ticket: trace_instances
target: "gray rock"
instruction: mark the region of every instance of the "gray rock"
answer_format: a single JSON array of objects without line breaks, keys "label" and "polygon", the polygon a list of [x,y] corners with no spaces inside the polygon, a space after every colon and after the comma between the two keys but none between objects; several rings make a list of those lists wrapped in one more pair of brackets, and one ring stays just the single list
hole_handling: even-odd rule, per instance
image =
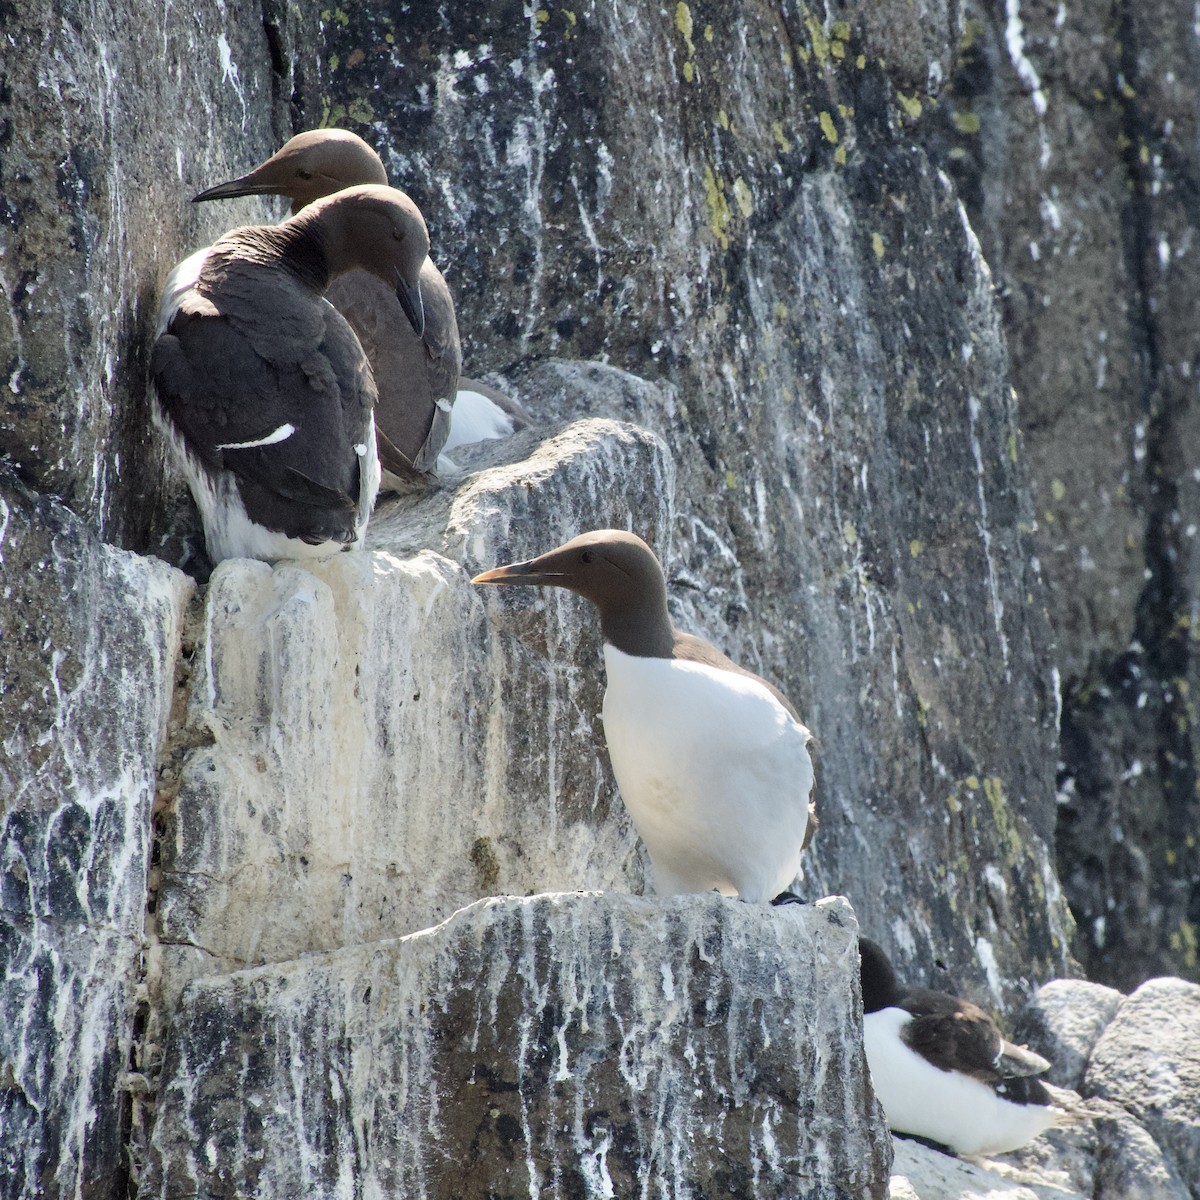
[{"label": "gray rock", "polygon": [[181,626],[191,581],[164,564],[102,545],[63,507],[31,493],[0,468],[0,1195],[9,1196],[106,1196],[125,1170],[126,1074],[130,1061],[139,992],[158,749],[167,727]]},{"label": "gray rock", "polygon": [[238,173],[259,152],[275,146],[291,120],[278,92],[290,95],[290,63],[274,71],[265,33],[289,50],[301,24],[313,31],[317,23],[274,3],[248,17],[206,0],[187,9],[119,4],[102,10],[76,6],[62,12],[36,0],[6,8],[3,198],[0,249],[5,265],[0,298],[0,357],[8,403],[0,407],[0,451],[32,486],[61,498],[107,540],[144,550],[165,519],[162,461],[149,440],[144,373],[155,320],[159,285],[174,262],[228,226],[262,218],[273,209],[256,200],[215,215],[185,202],[203,184]]},{"label": "gray rock", "polygon": [[[385,515],[371,532],[372,552],[341,556],[318,565],[223,562],[213,574],[196,638],[183,723],[174,742],[174,786],[165,800],[154,985],[166,1012],[191,977],[419,931],[479,897],[581,887],[641,890],[643,873],[633,830],[615,792],[598,722],[603,680],[597,623],[586,603],[562,592],[486,595],[468,582],[483,567],[531,556],[584,526],[630,523],[661,547],[669,521],[672,469],[657,438],[630,426],[594,419],[570,426],[522,462],[479,473],[435,507],[445,523],[435,543],[467,566],[428,549],[403,557],[387,552],[391,522]],[[612,496],[613,479],[624,481],[620,499]]]},{"label": "gray rock", "polygon": [[[822,742],[819,785],[826,823],[809,874],[809,895],[842,890],[910,977],[947,982],[1003,1008],[1023,998],[1033,980],[1065,974],[1072,922],[1052,867],[1056,697],[1042,593],[1025,532],[1030,525],[1006,350],[989,273],[950,183],[910,140],[908,111],[875,54],[883,30],[903,38],[900,90],[910,86],[922,47],[958,26],[955,5],[849,5],[823,15],[802,5],[708,13],[685,3],[652,20],[624,0],[485,26],[471,5],[420,9],[400,26],[367,4],[325,30],[340,63],[391,36],[395,48],[327,77],[338,114],[363,113],[393,175],[422,202],[452,275],[470,372],[501,371],[535,418],[598,414],[640,422],[661,436],[678,468],[669,571],[675,617],[783,687]],[[618,368],[645,381],[609,392]],[[628,114],[654,111],[653,130]]]},{"label": "gray rock", "polygon": [[1200,283],[1200,263],[1190,249],[1196,223],[1192,194],[1198,166],[1196,96],[1200,82],[1191,53],[1193,12],[1185,3],[1157,0],[1130,6],[1073,2],[1043,5],[967,2],[961,67],[920,132],[957,183],[1000,291],[1022,415],[1023,450],[1037,521],[1031,535],[1049,590],[1062,702],[1062,801],[1058,848],[1061,877],[1082,931],[1075,948],[1090,977],[1128,992],[1148,976],[1174,974],[1198,978],[1193,881],[1200,875],[1200,843],[1175,836],[1200,824],[1194,696],[1200,683],[1193,638],[1200,579],[1200,482],[1195,473],[1200,416],[1194,393],[1200,333],[1190,311]]},{"label": "gray rock", "polygon": [[1097,1128],[1090,1118],[1091,1108],[1074,1092],[1058,1088],[1051,1084],[1049,1088],[1056,1104],[1070,1116],[1062,1125],[1049,1129],[1023,1147],[993,1160],[998,1169],[1010,1175],[1024,1173],[1040,1180],[1055,1181],[1064,1188],[1075,1191],[1094,1200],[1097,1186],[1098,1159],[1101,1149]]},{"label": "gray rock", "polygon": [[895,1152],[889,1200],[1037,1200],[1092,1200],[1090,1193],[1077,1191],[1062,1173],[1046,1166],[1013,1167],[1001,1159],[964,1160],[903,1138],[894,1138]]},{"label": "gray rock", "polygon": [[1052,1062],[1046,1078],[1059,1086],[1078,1090],[1093,1049],[1124,998],[1113,989],[1081,980],[1054,980],[1038,988],[1014,1025],[1014,1033],[1018,1040],[1026,1041]]},{"label": "gray rock", "polygon": [[[380,511],[371,554],[307,573],[235,565],[217,575],[184,639],[175,722],[162,749],[162,836],[150,846],[148,770],[159,750],[172,664],[154,657],[187,585],[144,559],[121,558],[66,522],[100,591],[40,572],[2,580],[34,615],[28,640],[4,646],[4,752],[22,758],[5,828],[56,920],[13,919],[14,998],[27,1044],[48,1045],[59,1009],[112,1037],[100,1060],[34,1057],[0,1056],[0,1088],[26,1194],[116,1191],[124,1115],[114,1080],[128,1058],[142,905],[157,906],[148,952],[147,1025],[127,1087],[154,1089],[155,1051],[182,987],[197,975],[411,931],[492,890],[641,885],[639,851],[610,781],[598,723],[597,634],[579,600],[474,596],[464,571],[543,548],[587,523],[637,524],[667,559],[675,617],[785,687],[820,737],[823,828],[809,867],[808,895],[843,889],[910,977],[949,984],[1001,1009],[1068,966],[1071,920],[1054,866],[1087,923],[1089,964],[1115,982],[1169,959],[1192,971],[1186,898],[1200,852],[1173,834],[1196,824],[1190,696],[1200,688],[1187,630],[1198,584],[1192,534],[1200,503],[1187,448],[1196,445],[1188,166],[1195,154],[1189,6],[1157,0],[1118,16],[1083,5],[991,7],[966,33],[985,51],[982,136],[915,148],[934,106],[913,91],[954,72],[961,6],[930,0],[712,8],[682,3],[650,15],[629,0],[526,12],[474,4],[412,6],[400,23],[385,4],[231,6],[203,0],[185,11],[20,4],[6,14],[0,347],[9,399],[0,416],[0,451],[40,493],[64,496],[94,534],[147,550],[188,516],[146,433],[143,367],[158,286],[170,264],[225,225],[278,215],[271,203],[192,209],[185,196],[262,158],[298,125],[346,123],[372,139],[425,208],[457,298],[471,371],[502,370],[559,439],[535,454],[536,434],[468,455],[475,479]],[[61,727],[25,724],[28,713],[63,711],[53,683],[83,681],[69,697],[76,762],[112,763],[112,746],[137,746],[118,804],[106,778],[46,768],[53,792],[24,804]],[[110,587],[122,619],[53,629],[63,594],[83,614]],[[75,779],[106,797],[105,821],[84,829]],[[1066,736],[1063,805],[1053,798],[1060,700]],[[635,420],[646,431],[558,425],[583,416]],[[3,886],[34,910],[10,857]],[[976,231],[1002,287],[998,305]]]},{"label": "gray rock", "polygon": [[706,896],[658,902],[620,895],[573,894],[481,902],[412,937],[194,983],[185,993],[165,1064],[150,1172],[141,1196],[439,1195],[471,1200],[500,1194],[579,1198],[660,1193],[769,1197],[882,1197],[886,1188],[889,1151],[865,1082],[858,1011],[855,922],[844,900],[773,910]]},{"label": "gray rock", "polygon": [[[193,67],[188,93],[204,113],[183,112],[169,142],[156,123],[103,149],[106,193],[137,175],[121,220],[155,233],[126,267],[124,295],[143,297],[130,326],[97,330],[94,355],[138,370],[155,289],[169,263],[225,223],[262,215],[267,207],[194,211],[182,200],[192,188],[264,156],[285,98],[309,106],[305,118],[355,124],[381,146],[393,174],[424,205],[458,298],[470,369],[528,376],[530,356],[599,359],[664,384],[650,420],[679,466],[679,502],[669,529],[676,610],[681,620],[783,686],[822,738],[826,831],[809,879],[810,895],[846,889],[870,927],[915,975],[930,975],[941,956],[968,992],[1004,1007],[1025,993],[1025,979],[1063,973],[1071,920],[1052,873],[1054,688],[1046,668],[1048,635],[1022,527],[1026,513],[1005,348],[987,271],[952,187],[897,123],[897,96],[876,52],[880,30],[904,31],[903,87],[919,77],[923,50],[958,28],[954,6],[856,5],[820,21],[806,10],[745,9],[709,23],[699,9],[644,22],[636,5],[593,5],[543,21],[495,21],[470,5],[420,9],[398,25],[382,7],[361,4],[322,26],[317,86],[288,53],[320,13],[306,4],[246,20],[219,6],[135,33]],[[32,383],[65,376],[58,344],[28,339],[26,418],[12,428],[13,453],[42,487],[59,488],[72,456],[37,432],[52,399]],[[102,505],[94,479],[81,477],[79,509],[132,530],[153,508],[128,493],[157,491],[135,403],[118,400],[122,420],[142,439],[120,457],[127,469]],[[71,251],[62,258],[63,292],[110,297],[112,255]],[[80,409],[81,436],[103,466],[116,458],[104,404]],[[596,498],[577,517],[620,522],[624,477],[593,475]],[[652,138],[630,118],[670,94],[691,99],[665,108]],[[207,953],[184,908],[179,953]],[[37,275],[44,261],[27,246],[11,258]],[[138,121],[119,105],[111,117],[124,130]],[[854,31],[870,7],[870,45]]]},{"label": "gray rock", "polygon": [[893,1174],[889,1179],[888,1200],[922,1200],[913,1187],[911,1182],[905,1175]]},{"label": "gray rock", "polygon": [[1096,1132],[1097,1148],[1095,1200],[1191,1200],[1195,1193],[1181,1178],[1170,1158],[1143,1127],[1118,1105],[1100,1100],[1092,1100],[1089,1105]]},{"label": "gray rock", "polygon": [[[1124,1000],[1094,1049],[1083,1082],[1084,1093],[1114,1102],[1135,1118],[1152,1137],[1193,1192],[1200,1191],[1200,986],[1177,979],[1152,979]],[[1127,1169],[1120,1164],[1115,1171],[1124,1179]]]}]

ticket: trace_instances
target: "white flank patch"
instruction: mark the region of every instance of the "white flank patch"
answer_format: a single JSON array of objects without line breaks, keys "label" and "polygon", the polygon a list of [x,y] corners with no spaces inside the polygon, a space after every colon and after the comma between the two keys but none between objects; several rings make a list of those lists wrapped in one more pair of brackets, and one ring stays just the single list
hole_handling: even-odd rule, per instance
[{"label": "white flank patch", "polygon": [[441,453],[450,453],[457,447],[485,440],[494,440],[510,436],[513,432],[513,419],[492,400],[483,394],[467,389],[459,389],[450,416],[450,429]]},{"label": "white flank patch", "polygon": [[225,443],[215,447],[220,450],[236,450],[256,448],[277,444],[286,440],[295,433],[295,427],[290,423],[285,423],[260,439],[237,443]]},{"label": "white flank patch", "polygon": [[170,322],[174,317],[185,293],[194,286],[211,247],[204,247],[190,255],[175,266],[168,275],[161,294],[156,331],[156,338],[165,333]]},{"label": "white flank patch", "polygon": [[376,428],[373,413],[370,413],[365,431],[365,439],[362,444],[363,450],[360,466],[360,490],[356,528],[356,539],[351,549],[364,549],[368,524],[378,495],[381,481],[381,467],[377,450]]}]

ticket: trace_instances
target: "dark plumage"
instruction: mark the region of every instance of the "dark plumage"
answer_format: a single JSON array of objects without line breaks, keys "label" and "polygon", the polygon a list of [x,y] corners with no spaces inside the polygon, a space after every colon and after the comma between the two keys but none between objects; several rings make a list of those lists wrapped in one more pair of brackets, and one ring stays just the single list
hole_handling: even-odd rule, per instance
[{"label": "dark plumage", "polygon": [[1039,1055],[1005,1040],[992,1018],[975,1004],[941,992],[922,988],[902,989],[883,949],[864,936],[860,940],[865,1049],[875,1088],[892,1131],[939,1143],[960,1154],[996,1153],[1016,1149],[1065,1116],[1037,1077],[1051,1065]]},{"label": "dark plumage", "polygon": [[363,265],[388,282],[420,321],[417,277],[429,243],[420,213],[405,194],[379,186],[351,189],[317,203],[282,225],[237,228],[178,266],[168,281],[151,366],[156,420],[164,430],[201,510],[210,557],[286,558],[324,555],[361,542],[379,481],[372,412],[376,393],[362,348],[347,322],[321,297],[333,277]]},{"label": "dark plumage", "polygon": [[[424,314],[423,328],[417,333],[405,317],[394,290],[368,270],[350,270],[332,283],[324,295],[352,326],[371,364],[378,395],[376,430],[384,486],[394,489],[420,483],[434,471],[439,454],[448,437],[461,363],[461,349],[453,299],[444,277],[427,257],[420,269],[419,288]],[[344,130],[324,129],[299,133],[270,158],[242,177],[199,192],[194,202],[262,194],[289,197],[293,215],[318,199],[358,184],[388,184],[381,159],[361,138]]]}]

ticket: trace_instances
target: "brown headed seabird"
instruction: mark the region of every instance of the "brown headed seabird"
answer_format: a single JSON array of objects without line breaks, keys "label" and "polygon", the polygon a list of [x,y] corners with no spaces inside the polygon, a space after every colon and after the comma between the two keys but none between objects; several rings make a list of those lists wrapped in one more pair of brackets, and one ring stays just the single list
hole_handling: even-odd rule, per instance
[{"label": "brown headed seabird", "polygon": [[381,185],[348,189],[313,204],[283,224],[236,228],[174,269],[163,301],[160,332],[151,356],[155,419],[163,429],[201,511],[209,554],[214,562],[231,557],[272,559],[323,556],[361,543],[380,480],[373,416],[375,390],[368,361],[351,327],[321,296],[335,277],[355,268],[369,271],[393,292],[414,331],[424,324],[418,274],[428,254],[428,236],[419,210],[406,194]]},{"label": "brown headed seabird", "polygon": [[607,678],[602,714],[610,757],[621,795],[652,861],[655,890],[662,895],[716,890],[754,902],[770,901],[801,873],[801,856],[816,821],[809,822],[813,769],[808,749],[810,734],[780,690],[732,661],[708,642],[673,628],[668,614],[665,578],[655,555],[641,538],[619,530],[600,530],[581,535],[538,558],[485,571],[474,578],[476,584],[520,584],[564,587],[590,600],[599,610]]},{"label": "brown headed seabird", "polygon": [[[326,291],[326,298],[346,317],[361,342],[372,365],[377,390],[376,427],[383,486],[388,490],[406,490],[427,481],[438,469],[438,458],[449,438],[451,446],[511,434],[515,425],[511,416],[485,399],[481,404],[474,390],[464,395],[462,410],[454,410],[462,359],[453,298],[441,272],[428,258],[421,268],[420,288],[425,314],[424,332],[417,335],[404,319],[393,292],[367,270],[346,272]],[[251,195],[277,195],[289,198],[293,215],[320,198],[356,184],[388,184],[386,171],[376,152],[353,132],[335,129],[318,129],[296,135],[274,155],[242,177],[201,191],[192,199],[197,202]],[[454,465],[447,461],[442,466],[447,473]]]},{"label": "brown headed seabird", "polygon": [[1004,1153],[1019,1148],[1048,1128],[1072,1119],[1067,1111],[1055,1105],[1045,1086],[1036,1078],[1051,1066],[1043,1057],[1005,1040],[992,1018],[974,1004],[937,990],[901,988],[884,950],[867,937],[860,937],[861,985],[864,1008],[864,1047],[875,1091],[893,1132],[937,1143],[960,1155]]}]

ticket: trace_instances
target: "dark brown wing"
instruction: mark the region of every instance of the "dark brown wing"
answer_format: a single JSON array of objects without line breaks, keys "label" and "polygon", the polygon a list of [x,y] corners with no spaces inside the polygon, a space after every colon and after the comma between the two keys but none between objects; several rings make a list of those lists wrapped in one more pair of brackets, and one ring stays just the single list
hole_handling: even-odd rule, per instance
[{"label": "dark brown wing", "polygon": [[364,271],[351,271],[334,280],[325,297],[344,315],[361,341],[372,367],[379,397],[376,412],[380,458],[383,468],[404,479],[418,479],[433,468],[450,430],[449,406],[453,404],[461,365],[461,349],[452,296],[440,272],[427,260],[419,278],[425,314],[424,336],[417,336],[394,294],[379,278]]},{"label": "dark brown wing", "polygon": [[904,996],[903,1007],[913,1013],[914,1018],[903,1030],[902,1037],[908,1046],[942,1070],[958,1070],[992,1086],[1010,1077],[1001,1067],[1006,1042],[991,1017],[975,1004],[944,993],[917,988]]},{"label": "dark brown wing", "polygon": [[[360,458],[355,448],[368,438],[374,393],[369,371],[352,331],[337,312],[314,295],[267,297],[261,307],[276,299],[280,326],[300,330],[290,342],[257,319],[247,325],[234,302],[232,316],[215,307],[223,302],[191,293],[184,300],[152,352],[151,372],[162,407],[197,459],[210,471],[229,470],[236,478],[250,518],[269,529],[312,542],[353,539],[360,496]],[[263,445],[247,447],[291,426],[293,432]]]}]

